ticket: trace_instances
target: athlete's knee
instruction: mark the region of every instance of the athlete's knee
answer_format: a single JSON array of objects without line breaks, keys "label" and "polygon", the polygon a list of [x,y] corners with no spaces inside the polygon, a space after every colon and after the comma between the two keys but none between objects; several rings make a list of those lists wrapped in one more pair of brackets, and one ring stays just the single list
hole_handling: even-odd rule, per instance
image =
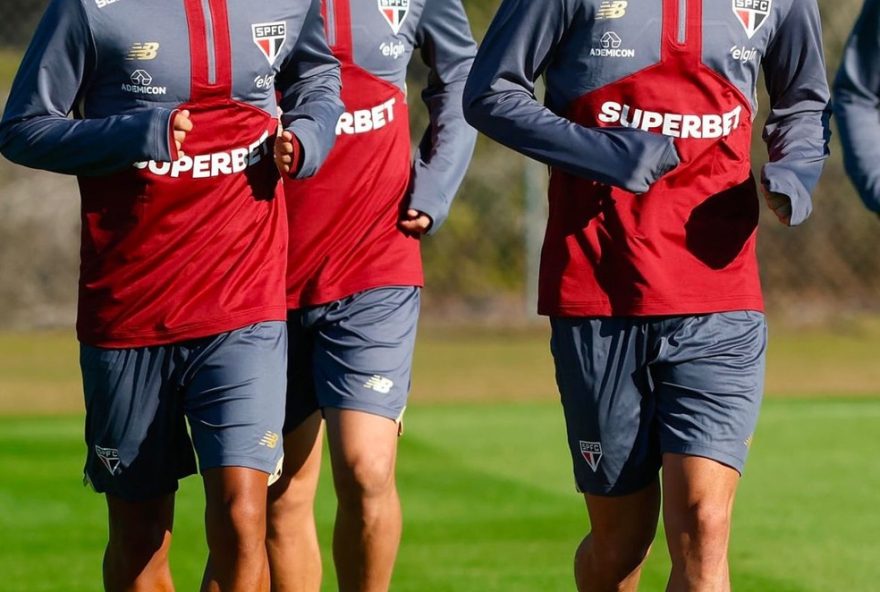
[{"label": "athlete's knee", "polygon": [[278,539],[283,538],[287,535],[293,535],[296,530],[308,527],[314,522],[314,510],[315,492],[311,489],[299,487],[295,480],[278,481],[270,487],[267,509],[267,537],[271,539]]},{"label": "athlete's knee", "polygon": [[173,590],[169,561],[169,551],[171,532],[154,524],[145,524],[135,527],[129,526],[124,529],[114,529],[111,523],[111,535],[105,551],[103,569],[106,589],[154,590]]},{"label": "athlete's knee", "polygon": [[319,470],[309,470],[302,468],[297,472],[288,473],[285,466],[285,471],[276,482],[269,487],[267,500],[270,517],[276,513],[289,513],[311,508],[315,500]]},{"label": "athlete's knee", "polygon": [[586,538],[578,552],[588,554],[591,563],[604,574],[612,576],[616,580],[621,580],[638,569],[648,555],[656,533],[657,518],[654,512],[648,512],[638,518],[632,515],[619,517],[622,519],[613,519],[614,514],[602,514],[594,506],[592,515],[594,519],[591,534]]},{"label": "athlete's knee", "polygon": [[611,542],[598,543],[592,535],[588,535],[581,543],[575,554],[575,578],[578,590],[584,591],[630,589],[628,582],[636,581],[641,568],[650,551],[652,541],[640,539],[627,542],[621,539]]},{"label": "athlete's knee", "polygon": [[673,566],[687,566],[687,571],[693,574],[712,574],[726,561],[731,516],[729,508],[723,504],[704,502],[698,502],[676,512],[667,513],[667,537],[670,541],[669,547]]},{"label": "athlete's knee", "polygon": [[601,571],[610,576],[614,580],[621,581],[638,569],[646,559],[650,551],[653,538],[653,528],[650,536],[644,533],[628,538],[620,537],[610,540],[604,540],[593,537],[589,546],[583,545],[577,550],[580,555],[590,554],[589,560]]},{"label": "athlete's knee", "polygon": [[295,521],[300,521],[304,518],[313,514],[315,496],[296,491],[295,489],[289,489],[285,491],[269,498],[267,509],[267,525],[271,528],[276,525],[283,525]]},{"label": "athlete's knee", "polygon": [[699,501],[682,508],[673,509],[667,515],[673,529],[682,533],[686,533],[690,539],[697,543],[710,543],[720,540],[726,540],[730,529],[731,514],[728,504],[710,502],[706,501]]},{"label": "athlete's knee", "polygon": [[362,454],[353,459],[349,459],[340,466],[334,469],[334,479],[340,503],[368,503],[372,500],[385,497],[395,489],[394,466],[394,460],[392,455]]},{"label": "athlete's knee", "polygon": [[264,547],[266,532],[266,507],[265,502],[246,495],[233,495],[220,502],[216,502],[208,509],[207,516],[208,543],[212,553],[224,556],[248,554],[260,550]]},{"label": "athlete's knee", "polygon": [[259,500],[249,496],[237,496],[226,503],[226,512],[230,524],[236,532],[244,536],[250,533],[263,530],[265,522],[265,506]]},{"label": "athlete's knee", "polygon": [[155,500],[139,503],[126,502],[117,498],[108,497],[109,513],[109,533],[108,556],[118,561],[140,563],[166,561],[171,537],[170,527],[173,504],[173,498]]},{"label": "athlete's knee", "polygon": [[143,525],[143,528],[129,528],[110,536],[107,548],[107,560],[113,564],[116,570],[128,573],[139,573],[149,566],[160,568],[168,563],[168,546],[171,534],[164,529],[150,525]]}]

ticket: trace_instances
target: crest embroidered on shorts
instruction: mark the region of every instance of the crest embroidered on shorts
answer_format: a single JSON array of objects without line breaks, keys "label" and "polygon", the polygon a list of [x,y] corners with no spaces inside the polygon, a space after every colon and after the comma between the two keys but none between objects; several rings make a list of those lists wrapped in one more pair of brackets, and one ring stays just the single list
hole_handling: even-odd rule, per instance
[{"label": "crest embroidered on shorts", "polygon": [[274,63],[286,39],[286,22],[277,22],[254,24],[252,26],[252,31],[253,39],[255,43],[267,59],[270,65]]},{"label": "crest embroidered on shorts", "polygon": [[766,21],[772,6],[772,0],[732,0],[732,8],[734,13],[744,28],[750,39]]},{"label": "crest embroidered on shorts", "polygon": [[593,471],[596,472],[603,454],[601,444],[600,442],[594,442],[580,441],[580,450],[584,459]]},{"label": "crest embroidered on shorts", "polygon": [[395,35],[399,34],[400,29],[408,13],[410,3],[409,0],[377,0],[379,11],[383,16]]},{"label": "crest embroidered on shorts", "polygon": [[96,454],[101,461],[110,473],[110,474],[115,476],[118,473],[121,461],[120,461],[118,449],[105,448],[96,445],[95,450]]}]

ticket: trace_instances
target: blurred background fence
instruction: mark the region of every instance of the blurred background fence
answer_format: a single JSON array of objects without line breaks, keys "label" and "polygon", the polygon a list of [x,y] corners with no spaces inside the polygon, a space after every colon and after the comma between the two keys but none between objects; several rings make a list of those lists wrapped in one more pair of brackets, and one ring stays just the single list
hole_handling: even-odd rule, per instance
[{"label": "blurred background fence", "polygon": [[[545,173],[539,168],[529,168],[522,157],[481,137],[470,171],[444,230],[423,245],[428,285],[425,310],[428,317],[494,323],[526,322],[534,308],[530,261],[537,251],[543,220],[540,207]],[[880,307],[880,221],[863,208],[844,174],[836,135],[832,140],[832,155],[816,194],[814,216],[799,229],[783,229],[768,211],[762,211],[759,249],[769,309],[782,321],[813,324],[862,313],[876,313]],[[64,326],[73,322],[78,255],[78,198],[74,179],[15,167],[4,161],[0,162],[0,327]],[[11,79],[47,0],[4,0],[0,6],[0,105],[5,101]],[[833,78],[845,40],[861,6],[861,0],[821,0],[829,78]],[[476,38],[481,39],[499,0],[465,0]],[[767,155],[760,137],[763,112],[757,118],[754,155],[756,176]],[[411,74],[411,88],[418,88],[426,75],[423,66],[414,63]],[[538,199],[527,200],[529,180]],[[424,112],[415,108],[415,117],[424,122]],[[418,124],[413,127],[416,137],[423,128]]]}]

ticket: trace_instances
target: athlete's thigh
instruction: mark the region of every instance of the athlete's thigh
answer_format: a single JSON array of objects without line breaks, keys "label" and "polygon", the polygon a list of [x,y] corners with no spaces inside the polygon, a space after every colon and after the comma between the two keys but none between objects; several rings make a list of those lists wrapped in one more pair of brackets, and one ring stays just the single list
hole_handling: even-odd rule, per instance
[{"label": "athlete's thigh", "polygon": [[356,487],[381,488],[393,482],[396,462],[398,437],[398,425],[393,419],[377,414],[349,409],[327,408],[325,412],[328,441],[334,476],[337,485],[353,485],[357,483]]},{"label": "athlete's thigh", "polygon": [[283,450],[281,435],[284,416],[287,338],[285,322],[259,323],[215,337],[195,352],[190,361],[185,400],[186,410],[201,471],[225,467],[241,467],[268,473],[274,480],[280,473]]},{"label": "athlete's thigh", "polygon": [[668,321],[662,340],[663,346],[652,367],[651,374],[654,380],[657,402],[657,420],[661,449],[665,453],[705,457],[726,465],[741,473],[758,417],[763,391],[766,344],[766,324],[763,314],[750,311],[736,311],[680,318]]},{"label": "athlete's thigh", "polygon": [[569,445],[578,487],[583,492],[596,495],[625,495],[641,490],[656,479],[660,458],[652,428],[654,404],[647,375],[646,362],[650,345],[644,323],[638,320],[623,318],[577,318],[555,317],[551,319],[551,345],[556,371],[556,378],[565,415]]},{"label": "athlete's thigh", "polygon": [[316,337],[313,368],[318,401],[322,409],[331,408],[359,411],[399,421],[405,409],[411,380],[411,373],[420,303],[420,289],[413,287],[392,287],[369,290],[339,301],[326,308],[316,329]]},{"label": "athlete's thigh", "polygon": [[270,502],[277,504],[279,508],[289,502],[297,506],[306,500],[310,506],[314,498],[319,480],[322,457],[323,433],[323,419],[320,411],[315,411],[292,430],[284,433],[284,452],[283,471],[279,479],[275,481],[270,489]]},{"label": "athlete's thigh", "polygon": [[139,502],[176,492],[178,479],[195,472],[195,461],[186,428],[173,346],[164,346],[128,349],[108,349],[81,345],[80,357],[86,408],[85,438],[88,446],[84,474],[97,492],[105,492],[127,502]]}]

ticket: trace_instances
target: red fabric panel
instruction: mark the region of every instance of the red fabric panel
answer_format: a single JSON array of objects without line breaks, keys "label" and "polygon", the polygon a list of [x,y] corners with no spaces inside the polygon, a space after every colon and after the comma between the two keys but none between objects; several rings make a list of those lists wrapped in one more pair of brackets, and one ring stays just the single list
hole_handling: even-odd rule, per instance
[{"label": "red fabric panel", "polygon": [[759,202],[750,169],[751,103],[729,82],[701,64],[701,3],[690,1],[686,44],[677,44],[678,1],[665,0],[662,62],[579,98],[570,107],[568,118],[587,127],[618,126],[624,124],[676,137],[675,144],[683,163],[658,181],[646,194],[638,195],[553,170],[550,188],[550,216],[542,256],[539,309],[542,314],[565,316],[640,316],[694,314],[742,309],[761,310],[763,306],[755,249]]},{"label": "red fabric panel", "polygon": [[311,179],[285,182],[290,232],[287,303],[291,309],[326,303],[369,288],[393,285],[423,285],[419,240],[404,234],[397,225],[404,203],[411,173],[411,154],[408,113],[404,95],[397,87],[344,60],[342,66],[342,97],[347,113],[342,116],[337,142],[321,170]]},{"label": "red fabric panel", "polygon": [[82,342],[105,347],[136,347],[166,343],[217,334],[256,322],[285,319],[284,285],[287,234],[285,209],[271,152],[277,121],[257,108],[228,100],[182,104],[181,109],[190,109],[194,127],[186,139],[186,157],[175,163],[155,163],[107,177],[80,178],[83,201],[82,257],[78,334]]}]

